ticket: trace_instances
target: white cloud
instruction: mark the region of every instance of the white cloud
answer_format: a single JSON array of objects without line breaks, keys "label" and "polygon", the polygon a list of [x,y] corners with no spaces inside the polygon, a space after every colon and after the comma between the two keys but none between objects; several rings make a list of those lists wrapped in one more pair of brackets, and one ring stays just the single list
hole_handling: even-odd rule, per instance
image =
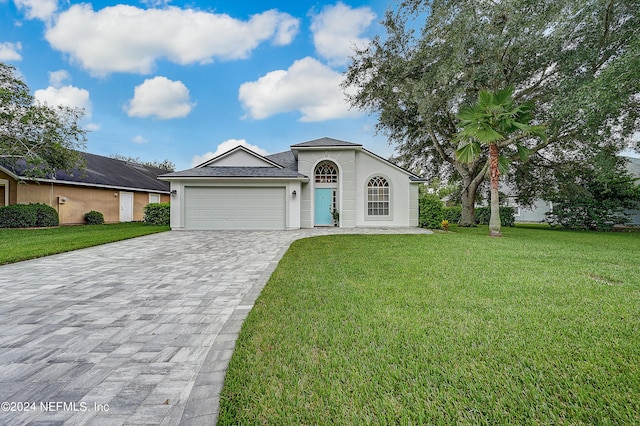
[{"label": "white cloud", "polygon": [[133,138],[132,137],[132,142],[138,144],[146,144],[149,142],[148,139],[140,135],[138,135]]},{"label": "white cloud", "polygon": [[36,90],[34,93],[34,97],[36,101],[51,106],[65,106],[75,108],[81,108],[85,110],[85,118],[91,118],[91,104],[89,92],[87,90],[78,88],[73,86],[68,85],[66,86],[56,87],[50,86],[45,89]]},{"label": "white cloud", "polygon": [[196,155],[193,157],[191,162],[193,167],[197,166],[230,150],[238,146],[243,146],[263,156],[268,154],[267,151],[255,145],[251,145],[244,139],[230,139],[219,144],[215,152],[211,152],[211,151],[201,155]]},{"label": "white cloud", "polygon": [[223,14],[217,14],[191,9],[182,9],[170,6],[162,9],[143,9],[126,5],[117,5],[96,11],[87,3],[73,6],[58,15],[54,24],[46,31],[46,38],[53,47],[69,55],[94,75],[106,75],[113,72],[127,72],[147,74],[153,71],[156,60],[163,58],[178,64],[208,63],[215,59],[228,60],[247,58],[260,43],[270,40],[275,45],[289,44],[297,33],[299,21],[288,14],[272,10],[254,15],[247,21],[242,21]]},{"label": "white cloud", "polygon": [[311,28],[314,42],[317,52],[332,65],[345,65],[353,54],[353,46],[361,48],[369,44],[369,39],[360,36],[371,24],[376,16],[369,7],[362,7],[354,9],[338,1],[337,5],[325,7],[318,15],[313,16]]},{"label": "white cloud", "polygon": [[50,86],[45,89],[39,89],[34,92],[34,97],[37,102],[51,106],[64,106],[74,108],[80,108],[85,110],[85,118],[90,118],[92,113],[92,106],[89,91],[70,85],[64,85],[65,82],[70,80],[71,78],[68,72],[64,70],[49,72],[49,76]]},{"label": "white cloud", "polygon": [[18,61],[22,60],[22,56],[19,52],[22,50],[22,46],[20,42],[14,43],[9,42],[0,43],[0,61]]},{"label": "white cloud", "polygon": [[297,61],[287,70],[272,71],[255,81],[242,84],[239,90],[239,98],[251,118],[262,119],[281,113],[299,111],[302,115],[300,122],[313,122],[359,116],[359,112],[350,110],[340,85],[343,79],[342,75],[312,58],[307,57]]},{"label": "white cloud", "polygon": [[39,19],[47,22],[53,15],[56,12],[58,4],[57,0],[14,0],[14,3],[18,9],[24,11],[26,14],[28,19]]},{"label": "white cloud", "polygon": [[69,73],[65,70],[58,70],[60,71],[49,72],[49,77],[50,85],[57,88],[62,87],[63,83],[71,79],[71,77]]},{"label": "white cloud", "polygon": [[85,127],[86,130],[89,131],[99,131],[101,127],[101,125],[96,123],[88,123]]},{"label": "white cloud", "polygon": [[163,76],[159,76],[151,79],[147,79],[140,85],[134,89],[134,96],[124,108],[130,117],[154,117],[160,119],[169,119],[186,117],[191,111],[195,104],[190,101],[189,89],[180,81],[173,81]]}]

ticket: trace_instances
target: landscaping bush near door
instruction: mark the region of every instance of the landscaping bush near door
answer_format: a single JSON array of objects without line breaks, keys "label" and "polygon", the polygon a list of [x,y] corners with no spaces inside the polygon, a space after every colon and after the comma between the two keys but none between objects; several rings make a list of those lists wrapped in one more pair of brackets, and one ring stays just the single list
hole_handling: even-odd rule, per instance
[{"label": "landscaping bush near door", "polygon": [[45,204],[17,204],[3,207],[0,207],[0,228],[22,228],[45,227],[59,226],[59,219],[58,212],[52,207]]},{"label": "landscaping bush near door", "polygon": [[170,225],[170,203],[155,203],[153,204],[148,204],[144,209],[144,222],[151,225]]}]

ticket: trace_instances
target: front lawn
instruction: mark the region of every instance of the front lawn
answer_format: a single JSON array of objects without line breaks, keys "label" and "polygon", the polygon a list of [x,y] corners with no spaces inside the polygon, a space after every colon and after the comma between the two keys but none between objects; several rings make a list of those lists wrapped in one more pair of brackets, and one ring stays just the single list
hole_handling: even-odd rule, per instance
[{"label": "front lawn", "polygon": [[338,235],[300,240],[293,244],[272,276],[244,324],[226,376],[218,424],[640,424],[640,235],[636,233],[579,233],[536,229],[506,228],[502,239],[489,238],[485,227],[431,235]]},{"label": "front lawn", "polygon": [[140,223],[120,223],[116,224],[69,226],[39,229],[0,229],[0,265],[74,250],[102,244],[169,230],[169,226],[153,226]]}]

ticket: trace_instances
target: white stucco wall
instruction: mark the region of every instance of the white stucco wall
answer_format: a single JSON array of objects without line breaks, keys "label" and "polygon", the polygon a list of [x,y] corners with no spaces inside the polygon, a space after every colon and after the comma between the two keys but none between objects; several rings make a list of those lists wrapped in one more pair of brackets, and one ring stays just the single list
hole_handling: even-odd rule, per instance
[{"label": "white stucco wall", "polygon": [[302,189],[303,195],[301,201],[301,228],[314,228],[314,193],[315,189],[314,172],[316,165],[323,161],[331,161],[338,167],[338,209],[340,213],[340,227],[355,228],[355,206],[354,202],[355,196],[355,149],[328,149],[302,150],[298,152],[298,168],[299,172],[309,177],[309,183],[305,184]]},{"label": "white stucco wall", "polygon": [[[399,227],[418,226],[411,224],[410,215],[410,208],[412,204],[416,207],[415,215],[417,216],[417,192],[413,190],[407,173],[366,152],[357,152],[356,200],[356,227]],[[367,216],[367,185],[370,179],[375,176],[382,176],[390,183],[390,215],[386,217]],[[416,196],[415,203],[411,199],[412,194]]]},{"label": "white stucco wall", "polygon": [[[409,174],[370,153],[359,149],[339,148],[323,148],[298,151],[298,170],[310,178],[310,182],[302,186],[301,209],[301,227],[310,228],[314,226],[314,193],[315,189],[314,172],[316,165],[323,161],[330,161],[337,165],[339,171],[338,194],[338,208],[340,212],[340,227],[348,228],[359,227],[405,227],[418,225],[418,186],[410,183]],[[372,177],[379,175],[384,177],[390,182],[391,214],[387,217],[368,217],[367,212],[367,183]]]}]

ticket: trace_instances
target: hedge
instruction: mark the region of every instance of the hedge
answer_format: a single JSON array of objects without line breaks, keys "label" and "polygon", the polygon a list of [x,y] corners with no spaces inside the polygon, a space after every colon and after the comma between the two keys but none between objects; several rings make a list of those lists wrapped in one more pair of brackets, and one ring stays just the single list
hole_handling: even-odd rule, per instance
[{"label": "hedge", "polygon": [[59,225],[59,217],[57,211],[52,207],[48,205],[39,203],[34,203],[30,204],[19,204],[2,207],[0,207],[0,228],[20,228],[43,227],[51,227]]},{"label": "hedge", "polygon": [[439,229],[443,220],[445,219],[443,212],[444,205],[438,196],[434,194],[422,194],[419,199],[419,226],[422,227],[432,229]]},{"label": "hedge", "polygon": [[449,223],[453,224],[457,224],[460,222],[461,214],[462,209],[461,206],[452,206],[448,207],[444,207],[443,209],[444,219],[448,221]]},{"label": "hedge", "polygon": [[144,223],[152,225],[170,225],[170,203],[155,203],[153,204],[149,204],[144,207]]},{"label": "hedge", "polygon": [[[501,206],[500,209],[500,215],[501,225],[510,227],[514,226],[515,222],[515,210],[513,207]],[[488,225],[490,218],[490,207],[479,207],[475,209],[476,224]]]}]

